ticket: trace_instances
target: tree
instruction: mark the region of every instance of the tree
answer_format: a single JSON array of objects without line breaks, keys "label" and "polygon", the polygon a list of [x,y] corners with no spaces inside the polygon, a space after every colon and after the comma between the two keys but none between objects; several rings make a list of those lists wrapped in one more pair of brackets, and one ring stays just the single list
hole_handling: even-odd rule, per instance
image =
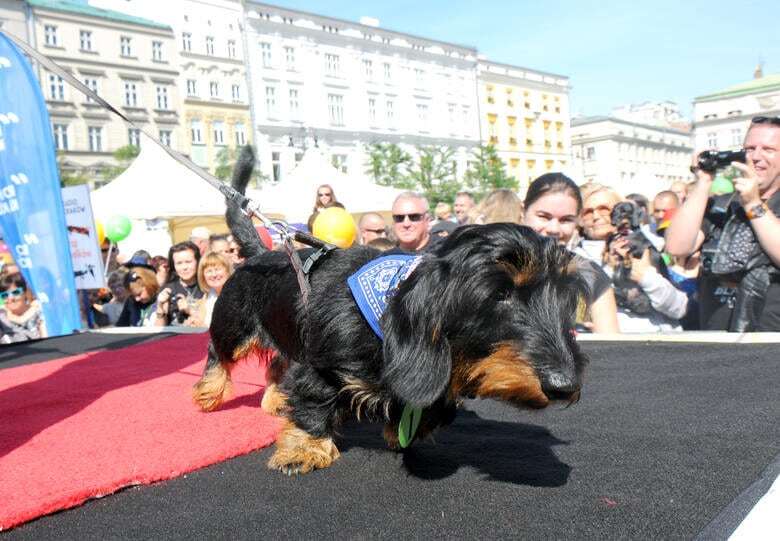
[{"label": "tree", "polygon": [[381,143],[377,142],[372,144],[367,147],[368,159],[366,174],[372,177],[375,183],[384,186],[390,186],[405,189],[411,189],[406,176],[406,169],[412,162],[412,156],[394,143]]},{"label": "tree", "polygon": [[[233,170],[240,151],[239,147],[222,147],[218,152],[216,158],[216,165],[213,175],[224,182],[229,182],[232,176]],[[267,176],[262,174],[259,170],[255,169],[253,172],[252,177],[255,187],[258,187],[268,180]]]},{"label": "tree", "polygon": [[61,187],[71,186],[89,183],[89,177],[81,171],[65,171],[64,166],[64,162],[65,158],[64,155],[58,152],[57,155],[57,164]]},{"label": "tree", "polygon": [[469,162],[469,167],[464,176],[464,182],[468,189],[479,199],[495,189],[506,188],[516,191],[519,186],[518,180],[506,174],[505,165],[492,145],[481,145],[472,152],[473,160]]},{"label": "tree", "polygon": [[107,183],[117,177],[128,168],[130,164],[140,153],[140,148],[134,145],[127,145],[117,149],[113,154],[114,159],[118,162],[116,166],[109,167],[104,170],[104,177]]},{"label": "tree", "polygon": [[456,193],[460,190],[461,186],[456,177],[456,163],[454,159],[455,152],[452,148],[444,147],[427,146],[418,148],[418,160],[410,164],[407,168],[408,183],[412,189],[425,195],[431,206],[435,206],[439,201],[452,202]]}]

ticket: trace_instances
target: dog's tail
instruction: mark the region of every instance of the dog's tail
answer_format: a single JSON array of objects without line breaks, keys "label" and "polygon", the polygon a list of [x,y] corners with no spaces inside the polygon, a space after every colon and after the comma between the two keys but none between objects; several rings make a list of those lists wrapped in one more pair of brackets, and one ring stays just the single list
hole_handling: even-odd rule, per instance
[{"label": "dog's tail", "polygon": [[[227,200],[226,221],[231,232],[240,249],[240,256],[248,258],[268,250],[260,239],[252,221],[242,210],[236,202]],[[231,186],[241,194],[245,194],[246,188],[250,180],[255,163],[255,155],[251,146],[247,145],[242,148],[233,172]]]}]

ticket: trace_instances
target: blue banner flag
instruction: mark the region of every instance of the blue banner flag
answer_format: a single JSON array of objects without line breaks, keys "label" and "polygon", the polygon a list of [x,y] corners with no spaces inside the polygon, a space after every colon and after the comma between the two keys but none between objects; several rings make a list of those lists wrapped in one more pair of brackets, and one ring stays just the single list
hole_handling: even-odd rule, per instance
[{"label": "blue banner flag", "polygon": [[3,236],[30,289],[41,303],[49,336],[68,334],[81,327],[79,310],[54,147],[49,118],[39,85],[28,61],[6,35],[0,32],[0,227]]}]

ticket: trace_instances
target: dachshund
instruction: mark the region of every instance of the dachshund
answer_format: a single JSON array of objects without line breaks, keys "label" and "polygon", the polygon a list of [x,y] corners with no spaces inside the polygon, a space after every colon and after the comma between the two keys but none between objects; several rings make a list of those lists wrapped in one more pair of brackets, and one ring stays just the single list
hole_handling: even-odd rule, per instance
[{"label": "dachshund", "polygon": [[[287,254],[264,249],[250,221],[232,202],[227,209],[228,226],[248,259],[227,281],[214,307],[206,367],[192,394],[204,411],[218,408],[228,393],[231,367],[255,348],[275,349],[261,408],[285,419],[268,467],[292,475],[328,467],[340,456],[333,438],[344,421],[352,418],[384,421],[384,438],[392,450],[405,446],[399,439],[399,425],[407,407],[421,412],[412,442],[431,434],[434,429],[451,423],[463,398],[495,398],[523,408],[543,408],[554,402],[575,403],[579,398],[587,358],[579,349],[574,331],[577,304],[586,287],[569,252],[550,239],[543,238],[526,227],[508,223],[460,227],[429,253],[421,256],[407,278],[386,294],[387,306],[379,321],[382,338],[374,331],[359,308],[347,281],[360,269],[385,254],[366,246],[333,251],[321,258],[308,275],[311,290],[305,303]],[[233,186],[243,191],[254,162],[251,151],[244,148],[234,171]],[[299,251],[304,260],[311,250]]]}]

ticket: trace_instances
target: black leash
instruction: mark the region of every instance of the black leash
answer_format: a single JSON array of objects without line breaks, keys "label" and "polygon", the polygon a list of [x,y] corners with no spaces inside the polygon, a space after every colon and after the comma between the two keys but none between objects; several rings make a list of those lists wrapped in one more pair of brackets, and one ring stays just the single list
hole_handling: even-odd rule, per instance
[{"label": "black leash", "polygon": [[[280,220],[271,220],[260,211],[258,204],[196,165],[182,154],[165,145],[142,128],[136,125],[120,111],[68,72],[58,64],[36,50],[19,38],[5,31],[0,31],[4,34],[28,55],[50,71],[54,73],[107,110],[112,112],[121,118],[130,126],[144,134],[175,160],[189,169],[222,193],[228,204],[237,204],[249,217],[253,216],[259,219],[265,227],[275,230],[280,234],[286,252],[296,273],[299,286],[304,302],[307,302],[310,289],[306,276],[318,259],[337,247],[310,235],[291,228],[287,222]],[[302,263],[293,243],[295,241],[317,248],[317,252],[308,258],[306,264]]]}]

